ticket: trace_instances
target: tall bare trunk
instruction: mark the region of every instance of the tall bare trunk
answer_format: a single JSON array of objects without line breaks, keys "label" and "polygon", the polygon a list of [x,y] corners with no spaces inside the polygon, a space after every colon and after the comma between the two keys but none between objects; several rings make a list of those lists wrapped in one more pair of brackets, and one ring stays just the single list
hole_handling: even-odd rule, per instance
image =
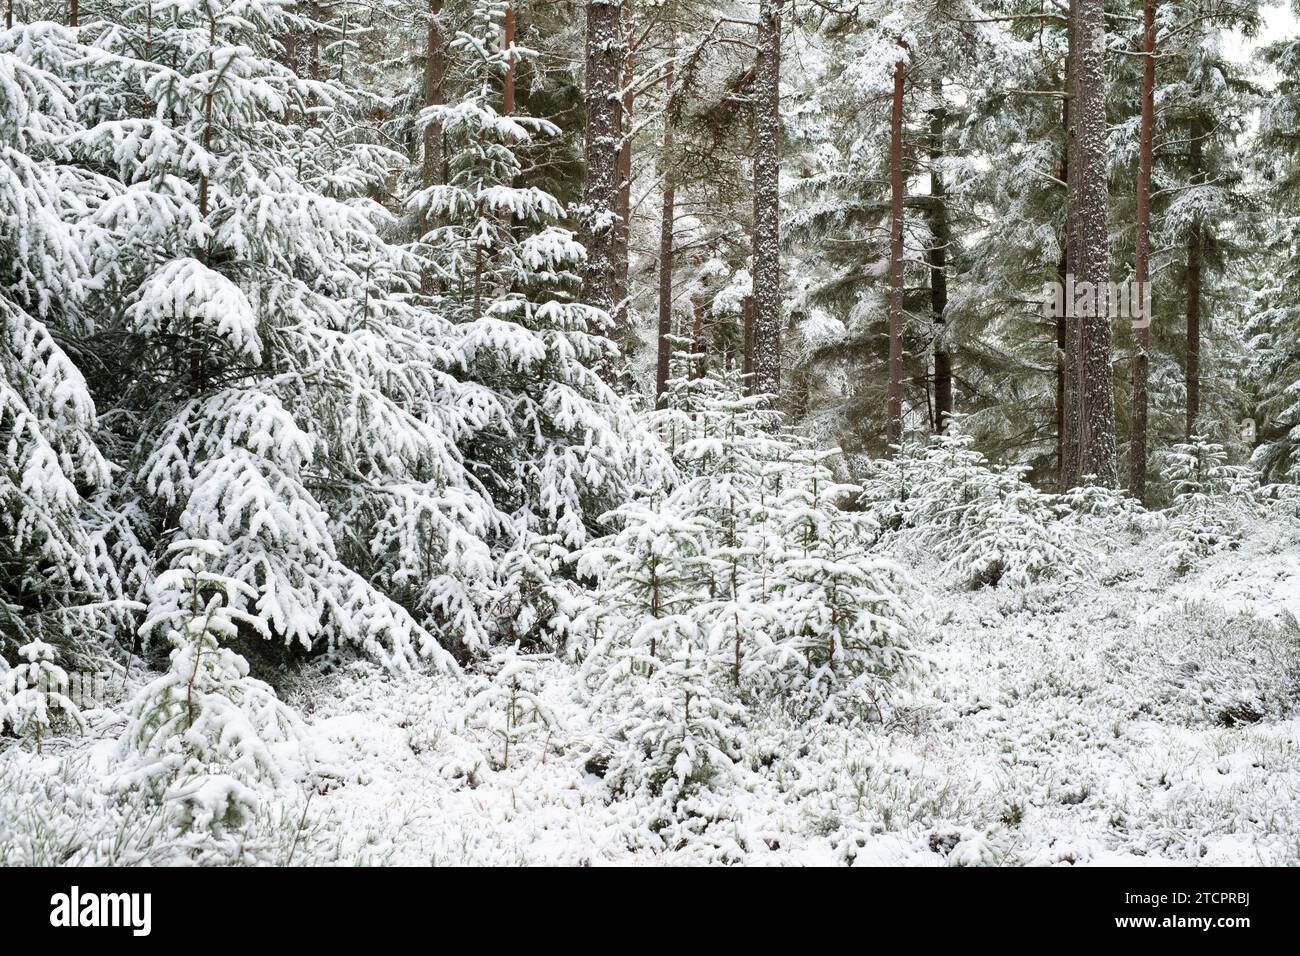
[{"label": "tall bare trunk", "polygon": [[666,72],[667,103],[664,112],[664,128],[659,160],[663,186],[659,247],[659,273],[656,372],[656,406],[663,407],[668,383],[671,354],[671,321],[673,286],[675,209],[675,165],[673,155],[673,132],[675,105],[674,96],[676,43],[675,12],[671,7],[666,11],[670,33],[669,61]]},{"label": "tall bare trunk", "polygon": [[754,304],[753,295],[744,296],[742,304],[742,376],[747,394],[752,394],[753,390],[754,366],[754,345],[755,335]]},{"label": "tall bare trunk", "polygon": [[779,169],[782,128],[779,99],[781,38],[781,0],[759,0],[758,37],[759,50],[755,70],[753,105],[754,114],[753,161],[754,183],[754,220],[752,242],[752,273],[755,322],[754,367],[756,391],[777,400],[780,390],[782,352],[781,345],[782,319],[781,296]]},{"label": "tall bare trunk", "polygon": [[[584,279],[584,296],[587,303],[612,314],[618,304],[616,266],[618,171],[623,132],[620,84],[624,62],[625,41],[621,25],[621,0],[586,0],[586,76],[585,81],[586,135],[585,140],[586,162],[583,197],[590,218],[586,238],[588,255]],[[622,330],[615,330],[615,336],[621,338]]]},{"label": "tall bare trunk", "polygon": [[70,0],[70,5],[68,23],[70,27],[79,27],[79,0]]},{"label": "tall bare trunk", "polygon": [[953,409],[952,382],[952,360],[948,338],[946,310],[948,300],[946,254],[950,239],[945,186],[941,165],[944,155],[944,130],[946,119],[942,81],[936,77],[931,87],[937,102],[930,119],[931,196],[934,200],[930,216],[932,243],[929,251],[931,307],[934,330],[934,429],[939,433],[945,432]]},{"label": "tall bare trunk", "polygon": [[1114,394],[1111,365],[1112,341],[1107,290],[1109,270],[1107,213],[1105,75],[1104,17],[1102,0],[1076,0],[1077,21],[1076,104],[1076,131],[1078,166],[1078,283],[1087,283],[1093,292],[1091,305],[1076,320],[1079,327],[1079,473],[1101,484],[1115,486],[1117,479],[1115,444]]},{"label": "tall bare trunk", "polygon": [[513,3],[505,9],[503,28],[503,48],[507,53],[508,57],[505,75],[503,79],[502,102],[502,115],[512,115],[515,110],[515,66],[513,55],[509,53],[515,42],[516,24],[515,11]]},{"label": "tall bare trunk", "polygon": [[[634,82],[635,54],[629,42],[624,58],[622,81],[622,108],[624,129],[618,157],[618,179],[617,210],[614,258],[615,274],[615,296],[618,303],[615,318],[617,327],[628,331],[624,345],[631,345],[631,336],[628,327],[627,309],[631,212],[632,140],[634,97],[633,88]],[[631,21],[630,0],[623,0],[624,29],[630,30]]]},{"label": "tall bare trunk", "polygon": [[1155,78],[1155,0],[1143,0],[1144,33],[1143,37],[1144,67],[1142,79],[1136,214],[1135,280],[1139,293],[1140,311],[1136,325],[1137,345],[1133,369],[1133,401],[1130,443],[1129,494],[1140,501],[1145,501],[1149,405],[1148,395],[1150,335],[1150,315],[1146,314],[1147,297],[1144,293],[1149,277],[1150,194],[1153,157],[1154,96]]},{"label": "tall bare trunk", "polygon": [[702,378],[705,374],[707,362],[703,334],[703,322],[704,308],[702,300],[696,299],[692,301],[693,314],[691,339],[692,343],[691,349],[694,356],[694,366],[691,372],[691,378]]},{"label": "tall bare trunk", "polygon": [[[1066,471],[1067,375],[1066,359],[1069,342],[1069,321],[1065,315],[1056,315],[1055,325],[1057,362],[1056,369],[1055,423],[1056,427],[1056,473],[1059,490],[1064,491],[1069,487]],[[1065,288],[1069,271],[1067,251],[1063,245],[1058,261],[1057,280],[1059,287]],[[1062,166],[1062,181],[1068,182],[1068,171]]]},{"label": "tall bare trunk", "polygon": [[[1198,422],[1200,406],[1201,302],[1203,245],[1202,224],[1199,218],[1194,218],[1188,235],[1186,293],[1186,435],[1189,439],[1198,433]],[[1203,144],[1205,125],[1200,116],[1194,118],[1191,131],[1190,156],[1190,168],[1192,183],[1202,183]]]},{"label": "tall bare trunk", "polygon": [[[1063,231],[1065,268],[1058,278],[1069,296],[1069,285],[1078,270],[1078,215],[1079,167],[1075,109],[1077,49],[1077,19],[1074,2],[1071,0],[1068,34],[1069,52],[1066,59],[1066,87],[1063,108],[1063,120],[1066,138],[1065,148],[1067,193],[1065,205],[1065,223]],[[1058,340],[1061,350],[1061,394],[1063,402],[1060,435],[1060,486],[1063,491],[1079,484],[1078,323],[1068,303],[1058,321]]]},{"label": "tall bare trunk", "polygon": [[902,354],[901,339],[903,320],[903,191],[904,181],[902,165],[903,104],[905,64],[901,56],[895,63],[891,116],[890,151],[889,155],[891,194],[889,275],[890,281],[889,308],[889,346],[887,414],[887,440],[890,451],[902,440]]},{"label": "tall bare trunk", "polygon": [[[445,74],[445,52],[440,20],[443,0],[429,0],[423,84],[423,106],[428,107],[442,105]],[[443,127],[441,122],[427,124],[423,133],[422,185],[427,188],[443,180]]]}]

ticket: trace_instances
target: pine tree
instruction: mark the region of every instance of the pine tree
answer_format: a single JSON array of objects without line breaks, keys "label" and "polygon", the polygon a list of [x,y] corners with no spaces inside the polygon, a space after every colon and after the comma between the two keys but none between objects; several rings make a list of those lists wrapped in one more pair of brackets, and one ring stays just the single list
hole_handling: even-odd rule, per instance
[{"label": "pine tree", "polygon": [[[36,639],[21,646],[18,651],[19,663],[6,671],[0,671],[0,726],[21,737],[32,737],[36,751],[40,752],[41,738],[59,723],[72,723],[84,730],[85,722],[77,705],[67,696],[70,684],[66,671],[57,663],[58,653],[53,646]],[[60,721],[53,719],[53,711],[59,711]]]},{"label": "pine tree", "polygon": [[1257,510],[1253,494],[1258,484],[1257,474],[1248,467],[1229,465],[1224,446],[1195,435],[1191,441],[1175,444],[1164,455],[1163,478],[1173,493],[1170,526],[1170,540],[1163,548],[1168,565],[1177,574],[1185,573],[1201,558],[1231,546],[1241,537],[1243,519]]},{"label": "pine tree", "polygon": [[1261,51],[1261,57],[1277,74],[1277,85],[1262,105],[1259,122],[1260,163],[1263,181],[1260,186],[1271,213],[1262,217],[1262,243],[1267,255],[1257,274],[1257,297],[1245,329],[1255,353],[1252,362],[1261,397],[1255,417],[1259,424],[1259,442],[1252,459],[1266,480],[1293,480],[1300,472],[1296,451],[1300,433],[1300,349],[1296,345],[1300,321],[1300,308],[1296,303],[1295,251],[1300,221],[1292,212],[1300,181],[1300,152],[1297,148],[1297,133],[1300,129],[1300,38],[1288,37],[1271,43]]},{"label": "pine tree", "polygon": [[[505,540],[533,534],[556,534],[568,548],[584,545],[601,514],[624,497],[635,481],[652,481],[661,459],[623,401],[596,373],[615,353],[604,334],[609,314],[576,298],[585,251],[572,234],[555,223],[565,215],[558,201],[540,188],[515,184],[522,171],[520,151],[536,137],[556,133],[552,124],[516,113],[505,117],[495,108],[493,80],[505,72],[507,57],[498,44],[501,5],[480,8],[473,32],[463,31],[452,44],[474,63],[475,79],[463,101],[425,111],[441,125],[454,154],[449,181],[426,190],[421,200],[442,224],[423,239],[445,288],[435,303],[455,324],[447,332],[448,370],[474,389],[479,405],[494,412],[472,441],[472,473],[506,517]],[[526,62],[526,53],[515,47],[509,61]]]},{"label": "pine tree", "polygon": [[501,748],[501,769],[510,769],[513,754],[517,765],[519,748],[523,741],[545,729],[554,730],[556,718],[540,700],[537,672],[546,655],[520,654],[518,644],[497,650],[487,667],[488,677],[482,679],[483,686],[467,702],[464,718],[472,725],[486,730],[499,740]]},{"label": "pine tree", "polygon": [[[272,36],[310,27],[274,5],[213,3],[155,22],[146,8],[129,8],[99,38],[104,96],[96,123],[76,140],[79,152],[114,169],[119,183],[92,221],[113,239],[113,250],[100,261],[93,307],[111,318],[96,333],[109,358],[97,383],[113,411],[112,442],[132,464],[118,486],[118,506],[146,551],[161,554],[175,525],[181,537],[220,541],[225,574],[256,588],[265,632],[300,648],[354,644],[399,666],[423,655],[448,662],[421,619],[458,622],[472,645],[485,629],[477,622],[492,581],[485,539],[501,521],[489,498],[468,473],[461,448],[494,416],[491,403],[444,371],[454,361],[444,344],[448,321],[420,307],[411,294],[422,263],[380,236],[390,217],[365,195],[400,158],[360,138],[347,111],[357,102],[340,83],[300,78],[275,59]],[[133,574],[149,577],[148,558],[136,558]]]},{"label": "pine tree", "polygon": [[[155,581],[150,608],[141,632],[148,638],[162,631],[173,648],[168,671],[144,687],[129,704],[128,722],[118,746],[126,766],[114,784],[122,793],[139,789],[167,802],[172,820],[183,829],[223,831],[240,825],[259,805],[258,789],[283,783],[291,773],[304,771],[301,722],[264,683],[248,676],[248,662],[225,646],[245,627],[264,632],[266,626],[254,610],[258,592],[243,582],[209,570],[209,565],[220,564],[221,544],[209,541],[184,541],[173,544],[174,566]],[[299,767],[286,763],[281,744],[298,745]]]},{"label": "pine tree", "polygon": [[0,445],[0,608],[1,631],[13,637],[46,628],[64,629],[73,619],[68,613],[78,607],[77,627],[92,628],[98,615],[86,606],[124,598],[115,568],[105,551],[104,529],[109,520],[101,504],[112,470],[96,441],[97,408],[85,378],[67,345],[94,326],[83,305],[93,284],[91,262],[105,238],[90,220],[104,186],[103,179],[77,165],[70,144],[80,128],[71,64],[90,53],[69,30],[52,23],[18,24],[0,38],[0,218]]},{"label": "pine tree", "polygon": [[861,514],[841,510],[840,503],[852,500],[862,489],[835,481],[827,463],[840,453],[836,451],[794,451],[785,464],[779,492],[772,509],[777,537],[769,587],[774,621],[766,654],[773,697],[801,718],[841,719],[882,719],[882,707],[896,683],[906,683],[912,663],[909,647],[910,615],[902,594],[905,584],[901,569],[888,560],[868,554],[870,539]]}]

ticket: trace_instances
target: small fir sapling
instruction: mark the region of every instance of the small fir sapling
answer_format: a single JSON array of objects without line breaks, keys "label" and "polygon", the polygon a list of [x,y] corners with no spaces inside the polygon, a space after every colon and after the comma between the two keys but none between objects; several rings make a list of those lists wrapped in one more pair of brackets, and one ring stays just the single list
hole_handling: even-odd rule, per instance
[{"label": "small fir sapling", "polygon": [[1037,490],[1026,481],[1023,466],[995,466],[973,447],[973,439],[954,422],[947,434],[933,437],[928,446],[918,450],[906,449],[897,461],[867,467],[861,503],[882,531],[882,544],[893,542],[926,550],[941,557],[952,571],[956,582],[969,587],[1025,584],[1046,576],[1074,576],[1084,573],[1086,563],[1075,524],[1062,519],[1068,508],[1054,496]]},{"label": "small fir sapling", "polygon": [[40,753],[42,737],[58,726],[60,717],[64,723],[72,723],[84,732],[85,724],[79,708],[67,695],[70,685],[68,674],[57,662],[58,652],[53,646],[38,639],[33,639],[20,647],[18,653],[20,661],[10,669],[0,665],[0,728],[6,728],[19,737],[31,737],[36,751]]},{"label": "small fir sapling", "polygon": [[913,658],[910,646],[910,612],[903,594],[907,583],[900,567],[867,551],[869,516],[840,509],[838,502],[860,494],[859,487],[836,482],[828,463],[839,451],[797,450],[791,455],[774,508],[781,546],[771,570],[770,597],[775,625],[764,655],[769,664],[768,681],[777,698],[799,715],[837,719],[882,716],[881,704],[895,685],[907,682]]},{"label": "small fir sapling", "polygon": [[679,502],[671,496],[654,507],[635,503],[619,509],[610,517],[620,525],[618,532],[587,547],[578,558],[578,573],[595,578],[605,598],[600,609],[585,619],[593,648],[582,664],[582,675],[590,694],[590,707],[599,722],[606,778],[614,792],[667,799],[670,809],[684,794],[708,781],[715,770],[729,764],[740,710],[732,698],[725,651],[710,640],[700,621],[700,607],[707,601],[708,549],[712,525],[704,519],[684,517],[670,510]]},{"label": "small fir sapling", "polygon": [[265,635],[263,619],[251,611],[258,592],[244,583],[207,569],[221,560],[221,545],[208,541],[183,541],[172,544],[173,566],[157,578],[143,634],[163,632],[172,646],[169,670],[143,687],[128,705],[128,723],[119,740],[119,752],[127,767],[115,781],[118,791],[142,790],[170,807],[170,818],[184,829],[222,829],[240,825],[259,804],[258,790],[285,784],[291,775],[304,770],[307,758],[301,720],[279,700],[269,685],[249,676],[248,663],[224,645],[243,628]]},{"label": "small fir sapling", "polygon": [[519,748],[522,742],[545,731],[549,734],[557,728],[556,716],[541,702],[538,670],[543,663],[553,659],[551,655],[522,654],[516,644],[496,651],[484,665],[487,675],[477,679],[483,687],[472,695],[465,708],[465,720],[470,726],[487,731],[499,739],[501,747],[501,769],[510,769],[512,758],[517,762]]},{"label": "small fir sapling", "polygon": [[1184,574],[1200,559],[1223,549],[1234,547],[1242,534],[1241,520],[1257,510],[1255,496],[1258,486],[1258,475],[1248,467],[1229,465],[1225,446],[1194,435],[1189,442],[1176,444],[1164,454],[1162,477],[1174,496],[1170,509],[1169,540],[1163,548],[1166,563],[1175,574]]}]

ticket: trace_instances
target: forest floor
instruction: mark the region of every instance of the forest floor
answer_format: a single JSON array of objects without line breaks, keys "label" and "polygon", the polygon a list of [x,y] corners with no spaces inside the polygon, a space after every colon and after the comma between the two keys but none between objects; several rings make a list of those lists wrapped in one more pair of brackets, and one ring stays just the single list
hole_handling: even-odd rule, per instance
[{"label": "forest floor", "polygon": [[[40,756],[12,745],[0,755],[0,862],[190,862],[418,864],[587,864],[668,863],[985,865],[1118,864],[1300,864],[1300,627],[1300,548],[1294,528],[1261,523],[1246,530],[1240,544],[1175,579],[1158,559],[1159,535],[1114,541],[1087,582],[1039,582],[1027,589],[918,590],[919,645],[928,670],[880,726],[796,725],[777,715],[748,726],[745,757],[669,830],[648,827],[650,808],[611,796],[588,760],[589,723],[572,663],[547,661],[538,681],[552,721],[514,743],[507,764],[503,740],[468,717],[469,685],[463,679],[425,674],[392,675],[363,663],[310,674],[289,695],[309,723],[318,769],[314,788],[285,791],[247,831],[218,843],[165,839],[154,818],[104,797],[99,782],[111,769],[113,711],[96,712],[87,735],[47,741]],[[942,580],[942,572],[916,555],[899,554],[917,581]]]}]

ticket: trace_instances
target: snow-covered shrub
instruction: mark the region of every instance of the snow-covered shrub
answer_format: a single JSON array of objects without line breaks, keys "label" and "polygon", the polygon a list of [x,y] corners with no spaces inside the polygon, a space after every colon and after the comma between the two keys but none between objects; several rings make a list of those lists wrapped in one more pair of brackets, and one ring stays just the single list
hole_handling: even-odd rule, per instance
[{"label": "snow-covered shrub", "polygon": [[924,543],[953,540],[980,521],[984,514],[988,500],[1021,480],[1022,471],[996,467],[973,447],[974,437],[960,430],[959,421],[954,421],[946,433],[932,437],[928,444],[905,446],[891,459],[866,460],[863,464],[861,503],[886,533],[918,538]]},{"label": "snow-covered shrub", "polygon": [[960,583],[974,587],[1004,583],[1017,587],[1048,576],[1072,577],[1083,573],[1086,561],[1072,526],[1061,519],[1067,508],[1053,496],[1036,490],[1025,480],[1023,467],[994,465],[972,447],[973,439],[954,425],[947,434],[934,437],[924,449],[904,449],[897,460],[867,463],[861,500],[867,512],[883,530],[883,539],[926,549],[945,561]]},{"label": "snow-covered shrub", "polygon": [[173,646],[169,669],[140,690],[128,706],[128,722],[118,746],[126,767],[114,783],[119,791],[141,790],[164,802],[170,818],[183,829],[223,831],[240,825],[259,804],[258,790],[281,785],[304,768],[300,719],[277,699],[271,687],[249,676],[247,661],[221,644],[235,637],[242,627],[265,633],[265,623],[252,609],[258,592],[243,582],[208,570],[209,564],[220,564],[221,545],[207,541],[182,541],[170,549],[178,556],[171,569],[158,576],[143,633],[162,631]]},{"label": "snow-covered shrub", "polygon": [[1258,511],[1254,495],[1258,485],[1258,476],[1250,467],[1228,465],[1226,450],[1222,445],[1194,435],[1190,441],[1175,445],[1164,454],[1162,479],[1170,488],[1174,497],[1169,512],[1169,540],[1162,550],[1166,563],[1177,574],[1184,574],[1200,559],[1222,550],[1236,547],[1243,533],[1242,521]]},{"label": "snow-covered shrub", "polygon": [[35,638],[18,649],[21,662],[7,670],[0,665],[0,729],[7,729],[21,737],[31,737],[39,753],[42,736],[58,725],[55,710],[64,723],[72,723],[84,730],[84,721],[78,707],[67,695],[69,680],[67,673],[57,662],[58,652],[54,647]]},{"label": "snow-covered shrub", "polygon": [[1176,444],[1164,454],[1162,478],[1171,488],[1176,506],[1184,510],[1204,506],[1208,499],[1217,495],[1228,495],[1249,498],[1249,494],[1258,484],[1258,474],[1248,466],[1236,466],[1228,464],[1226,450],[1223,445],[1194,435],[1188,442]]},{"label": "snow-covered shrub", "polygon": [[510,769],[512,757],[524,740],[556,729],[556,718],[540,699],[537,673],[542,661],[550,659],[549,655],[520,654],[518,644],[496,651],[483,667],[488,676],[477,678],[480,688],[473,693],[465,708],[464,719],[470,727],[487,731],[498,740],[501,748],[501,768]]},{"label": "snow-covered shrub", "polygon": [[609,516],[620,525],[616,533],[589,546],[578,558],[579,573],[596,579],[602,600],[581,620],[592,649],[583,662],[583,679],[590,691],[590,708],[602,727],[597,758],[607,764],[606,778],[614,793],[664,798],[670,808],[730,763],[739,712],[721,655],[700,624],[700,608],[707,600],[709,524],[704,519],[683,517],[671,511],[678,501],[671,497],[654,506],[638,503],[624,506]]},{"label": "snow-covered shrub", "polygon": [[1051,574],[1071,575],[1081,565],[1082,553],[1049,498],[1015,475],[1015,479],[991,485],[979,520],[967,523],[959,540],[951,542],[950,566],[966,581],[973,585],[1023,587]]},{"label": "snow-covered shrub", "polygon": [[610,514],[619,531],[584,548],[577,565],[580,576],[594,578],[600,598],[577,619],[592,648],[583,665],[593,711],[604,733],[594,746],[614,792],[667,798],[670,809],[684,805],[729,771],[743,749],[746,708],[780,707],[805,719],[879,719],[894,688],[909,681],[913,662],[903,573],[895,564],[868,552],[870,517],[843,509],[860,489],[836,482],[831,466],[840,453],[803,450],[793,438],[773,430],[773,415],[742,394],[739,377],[724,372],[692,377],[677,378],[653,426],[668,438],[683,480],[659,499],[627,505]]},{"label": "snow-covered shrub", "polygon": [[1059,503],[1065,509],[1063,519],[1067,525],[1076,525],[1097,534],[1134,531],[1149,531],[1158,524],[1136,499],[1129,497],[1124,491],[1102,485],[1084,485],[1067,490],[1058,496]]},{"label": "snow-covered shrub", "polygon": [[796,450],[788,456],[773,506],[774,544],[766,586],[772,623],[764,635],[768,643],[760,657],[766,666],[756,678],[781,704],[800,716],[839,719],[883,717],[882,707],[895,683],[906,683],[913,663],[909,640],[910,614],[905,598],[906,581],[900,566],[867,550],[874,521],[864,513],[841,510],[837,502],[856,498],[861,488],[836,482],[827,462],[839,452]]},{"label": "snow-covered shrub", "polygon": [[1106,653],[1132,717],[1162,720],[1192,726],[1238,726],[1268,719],[1283,719],[1295,713],[1300,691],[1300,628],[1291,616],[1272,621],[1244,613],[1232,613],[1212,603],[1196,602],[1180,604],[1119,640]]},{"label": "snow-covered shrub", "polygon": [[497,559],[497,602],[492,610],[493,632],[510,646],[557,648],[565,644],[569,635],[572,606],[580,597],[568,571],[566,559],[570,552],[557,535],[538,535],[522,534],[519,543]]},{"label": "snow-covered shrub", "polygon": [[652,427],[672,452],[682,479],[672,492],[668,506],[675,512],[700,519],[707,526],[708,544],[702,565],[703,586],[697,612],[711,642],[730,646],[732,681],[738,687],[748,658],[756,649],[758,637],[771,615],[765,601],[772,547],[780,534],[772,519],[781,464],[790,454],[790,442],[778,432],[779,415],[765,407],[762,397],[747,395],[738,370],[712,369],[700,376],[695,354],[678,353],[674,358],[685,373],[671,379],[661,408],[652,415]]},{"label": "snow-covered shrub", "polygon": [[603,516],[618,529],[606,538],[598,539],[579,553],[576,564],[579,575],[593,582],[601,597],[581,623],[591,642],[618,636],[631,645],[644,645],[650,657],[658,655],[659,632],[667,627],[658,623],[673,618],[689,619],[707,586],[709,526],[703,519],[683,516],[675,510],[676,498],[668,497],[655,502],[631,502]]},{"label": "snow-covered shrub", "polygon": [[[693,618],[677,615],[648,620],[640,642],[627,645],[608,637],[583,666],[592,690],[592,709],[605,721],[605,778],[614,793],[626,798],[639,797],[658,801],[666,820],[674,815],[682,799],[717,782],[719,775],[729,774],[737,758],[743,709],[737,702],[724,656],[716,645],[711,646]],[[653,654],[644,637],[657,642]]]}]

